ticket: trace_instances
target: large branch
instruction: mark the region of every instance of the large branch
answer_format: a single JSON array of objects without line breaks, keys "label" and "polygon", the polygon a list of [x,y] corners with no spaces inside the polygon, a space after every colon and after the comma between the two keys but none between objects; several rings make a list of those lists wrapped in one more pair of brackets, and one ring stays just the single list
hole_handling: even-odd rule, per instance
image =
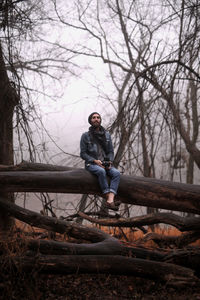
[{"label": "large branch", "polygon": [[90,228],[86,226],[80,225],[82,224],[73,223],[61,220],[53,217],[45,216],[33,211],[23,208],[0,197],[0,209],[5,213],[11,216],[32,226],[34,226],[59,233],[65,233],[72,237],[80,239],[87,240],[93,242],[99,242],[103,241],[107,239],[110,239],[117,240],[108,234],[96,228]]},{"label": "large branch", "polygon": [[144,247],[139,246],[135,246],[131,247],[130,245],[127,246],[117,240],[107,239],[101,242],[97,243],[88,244],[84,243],[66,242],[51,240],[38,239],[28,238],[24,238],[24,231],[23,234],[23,238],[19,238],[15,239],[12,238],[4,240],[0,240],[0,253],[7,253],[7,249],[11,249],[15,254],[19,249],[23,249],[29,252],[33,253],[37,253],[49,255],[112,255],[119,255],[151,260],[158,261],[163,261],[170,252],[162,249],[157,250],[153,249],[152,250]]},{"label": "large branch", "polygon": [[175,246],[179,248],[182,248],[196,241],[200,238],[200,231],[191,231],[178,236],[166,236],[162,234],[154,233],[156,232],[150,233],[150,232],[145,235],[141,240],[144,242],[151,240],[152,240],[160,247],[173,247]]},{"label": "large branch", "polygon": [[[22,248],[27,247],[31,250],[48,254],[74,254],[83,255],[87,254],[115,255],[117,254],[126,255],[131,253],[135,257],[152,259],[153,260],[162,260],[166,254],[155,250],[154,251],[143,248],[143,249],[135,247],[127,247],[121,243],[115,238],[104,232],[96,228],[84,226],[76,223],[68,222],[51,217],[45,216],[21,207],[13,203],[0,199],[0,209],[6,213],[30,225],[60,233],[66,233],[72,237],[89,241],[93,243],[84,243],[80,244],[54,241],[32,240],[25,241],[25,246],[23,240],[19,242]],[[0,250],[4,245],[0,243]],[[13,250],[14,245],[10,246]],[[11,242],[15,244],[16,240]],[[9,243],[7,239],[5,243]]]},{"label": "large branch", "polygon": [[[25,242],[25,246],[32,250],[50,254],[68,254],[89,255],[93,254],[98,255],[117,255],[115,254],[126,255],[131,254],[136,257],[142,258],[146,258],[154,260],[160,260],[164,258],[164,253],[157,251],[153,251],[146,249],[142,249],[135,247],[127,247],[121,243],[115,238],[97,228],[84,226],[76,223],[68,222],[51,217],[45,216],[21,207],[13,203],[11,203],[0,198],[0,209],[19,220],[33,226],[60,233],[66,233],[70,236],[76,238],[92,242],[93,243],[84,243],[80,244],[63,242],[29,240]],[[4,246],[0,244],[0,249]],[[7,239],[5,243],[9,243]],[[19,244],[23,244],[22,240]],[[13,244],[12,248],[14,248]]]},{"label": "large branch", "polygon": [[161,223],[171,225],[177,228],[181,231],[183,231],[200,230],[200,217],[183,217],[170,213],[161,213],[149,214],[141,216],[129,218],[124,218],[122,217],[109,219],[107,218],[93,218],[82,212],[77,213],[83,218],[93,223],[98,224],[104,226],[127,227],[142,227],[140,226],[159,224]]},{"label": "large branch", "polygon": [[[122,202],[131,204],[165,209],[177,211],[190,212],[197,214],[200,214],[200,186],[167,181],[150,178],[139,177],[135,176],[122,175],[119,187],[118,197]],[[5,191],[14,192],[43,192],[64,193],[87,194],[101,194],[97,179],[96,177],[92,175],[84,169],[71,169],[67,171],[18,171],[0,172],[0,188]]]}]

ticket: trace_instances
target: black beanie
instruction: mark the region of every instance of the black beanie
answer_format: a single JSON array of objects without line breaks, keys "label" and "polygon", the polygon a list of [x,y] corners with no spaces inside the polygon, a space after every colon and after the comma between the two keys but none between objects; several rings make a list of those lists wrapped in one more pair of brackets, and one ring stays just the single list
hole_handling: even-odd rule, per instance
[{"label": "black beanie", "polygon": [[92,124],[91,123],[91,119],[94,114],[98,114],[100,116],[100,120],[101,120],[101,116],[98,112],[94,112],[90,114],[88,118],[88,121],[91,126]]}]

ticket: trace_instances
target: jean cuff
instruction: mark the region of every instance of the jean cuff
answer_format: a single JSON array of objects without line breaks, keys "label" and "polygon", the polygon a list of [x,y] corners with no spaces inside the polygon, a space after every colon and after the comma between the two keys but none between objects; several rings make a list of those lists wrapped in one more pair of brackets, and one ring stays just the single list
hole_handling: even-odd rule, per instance
[{"label": "jean cuff", "polygon": [[114,193],[116,196],[117,192],[115,190],[111,189],[110,188],[110,192]]},{"label": "jean cuff", "polygon": [[108,189],[105,190],[101,193],[106,194],[110,192],[110,190]]}]

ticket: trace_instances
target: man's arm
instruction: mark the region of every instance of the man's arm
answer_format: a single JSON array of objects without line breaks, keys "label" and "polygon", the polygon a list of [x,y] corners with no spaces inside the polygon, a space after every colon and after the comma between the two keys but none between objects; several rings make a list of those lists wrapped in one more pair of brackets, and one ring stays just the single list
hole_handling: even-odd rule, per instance
[{"label": "man's arm", "polygon": [[81,136],[80,145],[80,157],[84,160],[89,163],[93,163],[95,159],[94,157],[90,156],[87,152],[88,139],[87,138],[87,133],[85,133]]}]

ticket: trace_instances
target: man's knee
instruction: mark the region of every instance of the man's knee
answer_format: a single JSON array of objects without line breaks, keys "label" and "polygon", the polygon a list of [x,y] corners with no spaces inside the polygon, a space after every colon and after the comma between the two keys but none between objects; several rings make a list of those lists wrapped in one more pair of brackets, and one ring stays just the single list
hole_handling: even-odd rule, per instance
[{"label": "man's knee", "polygon": [[104,169],[100,167],[98,170],[97,175],[102,176],[106,176],[106,172],[105,169]]},{"label": "man's knee", "polygon": [[113,172],[112,173],[117,176],[120,176],[120,171],[114,168],[113,167]]},{"label": "man's knee", "polygon": [[90,172],[96,175],[97,176],[106,176],[106,172],[104,168],[97,166],[94,167],[96,168],[90,169]]},{"label": "man's knee", "polygon": [[115,170],[114,168],[112,173],[114,177],[120,177],[120,171],[116,169]]}]

